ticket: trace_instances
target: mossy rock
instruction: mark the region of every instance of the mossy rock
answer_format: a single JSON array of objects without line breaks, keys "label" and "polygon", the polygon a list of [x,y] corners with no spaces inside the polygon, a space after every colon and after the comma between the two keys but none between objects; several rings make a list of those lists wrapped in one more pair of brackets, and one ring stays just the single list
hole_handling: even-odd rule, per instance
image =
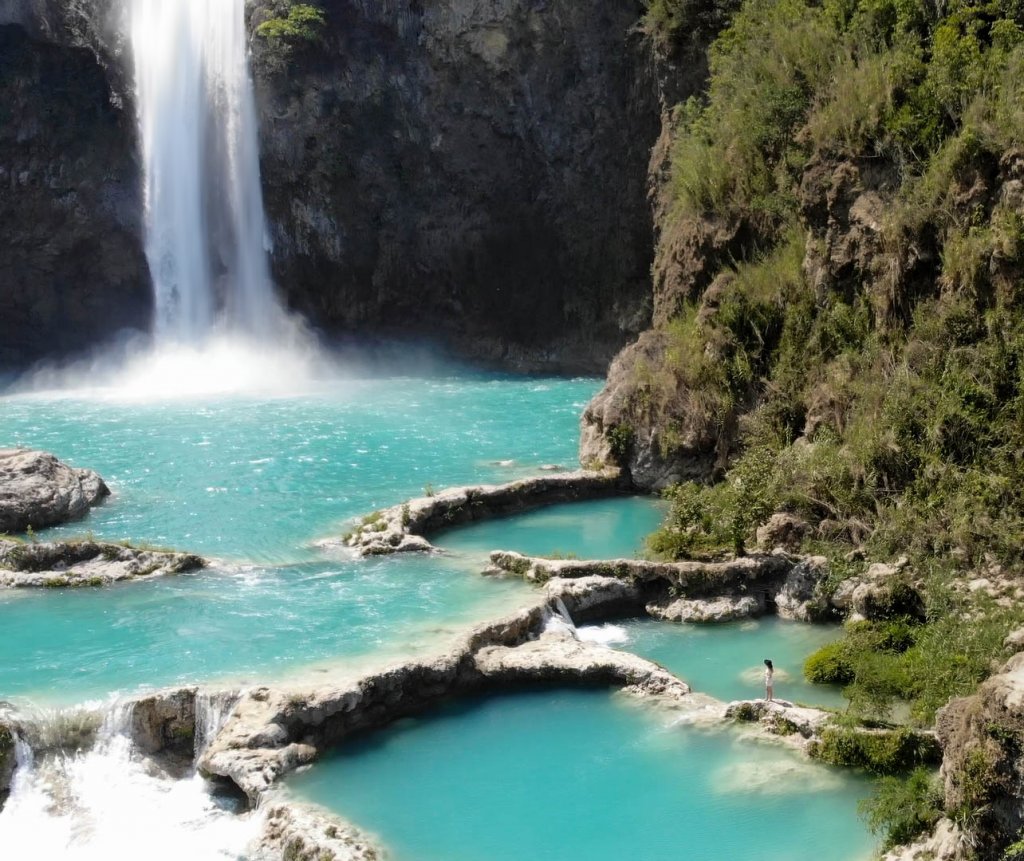
[{"label": "mossy rock", "polygon": [[936,739],[931,735],[904,728],[889,730],[877,730],[854,727],[826,727],[808,750],[812,757],[837,766],[861,768],[874,774],[887,775],[906,773],[921,765],[935,765],[941,760],[941,749]]}]

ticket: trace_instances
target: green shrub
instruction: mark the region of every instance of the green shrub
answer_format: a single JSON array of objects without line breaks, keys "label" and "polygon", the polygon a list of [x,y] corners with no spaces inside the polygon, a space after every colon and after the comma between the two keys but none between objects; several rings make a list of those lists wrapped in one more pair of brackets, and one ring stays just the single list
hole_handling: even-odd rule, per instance
[{"label": "green shrub", "polygon": [[310,5],[298,3],[290,6],[285,17],[272,18],[261,23],[256,29],[256,35],[265,40],[290,43],[313,42],[319,39],[326,22],[326,13],[321,9]]},{"label": "green shrub", "polygon": [[805,678],[811,683],[844,685],[854,681],[854,669],[851,663],[846,657],[845,645],[841,642],[826,644],[810,655],[805,661],[803,670]]},{"label": "green shrub", "polygon": [[907,772],[921,765],[936,764],[941,757],[941,750],[933,737],[905,728],[890,730],[869,730],[844,727],[826,727],[811,748],[811,756],[833,765],[860,768],[879,775],[889,775]]},{"label": "green shrub", "polygon": [[874,796],[859,803],[859,809],[871,831],[883,836],[883,850],[908,843],[921,834],[927,832],[942,816],[943,795],[940,783],[929,769],[922,767],[916,769],[905,779],[894,777],[883,777],[877,782]]}]

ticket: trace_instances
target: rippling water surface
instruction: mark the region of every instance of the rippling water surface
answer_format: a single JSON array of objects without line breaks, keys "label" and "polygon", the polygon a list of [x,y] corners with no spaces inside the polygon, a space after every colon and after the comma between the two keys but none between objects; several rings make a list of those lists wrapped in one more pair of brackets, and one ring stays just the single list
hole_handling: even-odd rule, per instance
[{"label": "rippling water surface", "polygon": [[129,539],[197,551],[215,558],[214,567],[201,574],[92,590],[5,593],[0,598],[5,645],[0,651],[0,697],[55,705],[185,681],[273,679],[286,672],[356,667],[439,645],[471,624],[519,605],[530,593],[522,583],[480,579],[480,555],[422,556],[363,561],[317,551],[314,540],[343,532],[350,519],[433,488],[473,482],[501,482],[536,473],[541,465],[574,466],[578,415],[599,384],[595,380],[528,379],[470,374],[427,379],[411,377],[341,381],[290,399],[214,398],[160,401],[98,393],[95,397],[33,395],[0,400],[0,445],[24,445],[49,450],[73,464],[98,469],[115,493],[83,521],[45,531],[45,538],[91,534],[103,539]]}]

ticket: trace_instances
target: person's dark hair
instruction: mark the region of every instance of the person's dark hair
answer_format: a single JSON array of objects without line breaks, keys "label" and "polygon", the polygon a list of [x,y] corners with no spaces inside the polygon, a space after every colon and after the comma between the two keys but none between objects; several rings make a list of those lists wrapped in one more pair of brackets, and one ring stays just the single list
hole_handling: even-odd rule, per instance
[{"label": "person's dark hair", "polygon": [[773,664],[771,660],[770,659],[766,659],[765,658],[764,663],[768,669],[773,670]]}]

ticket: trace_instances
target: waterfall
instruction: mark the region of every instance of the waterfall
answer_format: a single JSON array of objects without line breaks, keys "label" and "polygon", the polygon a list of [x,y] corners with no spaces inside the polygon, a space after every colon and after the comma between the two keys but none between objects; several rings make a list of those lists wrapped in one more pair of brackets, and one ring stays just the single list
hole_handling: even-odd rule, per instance
[{"label": "waterfall", "polygon": [[201,344],[213,334],[238,334],[258,339],[273,338],[284,324],[284,313],[277,302],[269,272],[259,165],[255,98],[248,62],[243,0],[130,0],[128,23],[134,63],[138,119],[145,180],[146,250],[155,290],[155,329],[158,342]]},{"label": "waterfall", "polygon": [[51,730],[19,732],[16,737],[17,768],[8,800],[0,813],[0,843],[5,857],[99,861],[143,856],[154,861],[226,861],[246,857],[246,847],[257,835],[262,824],[261,814],[238,814],[231,806],[211,795],[205,781],[197,773],[180,780],[166,776],[136,754],[127,733],[131,717],[130,706],[116,706],[105,715],[94,745],[87,750],[66,751],[30,749],[31,738],[52,739]]},{"label": "waterfall", "polygon": [[577,638],[577,630],[570,614],[561,596],[554,596],[551,601],[544,627],[545,632],[569,636]]},{"label": "waterfall", "polygon": [[208,693],[200,690],[195,697],[195,717],[194,756],[197,761],[222,728],[241,695],[236,692],[222,693]]}]

